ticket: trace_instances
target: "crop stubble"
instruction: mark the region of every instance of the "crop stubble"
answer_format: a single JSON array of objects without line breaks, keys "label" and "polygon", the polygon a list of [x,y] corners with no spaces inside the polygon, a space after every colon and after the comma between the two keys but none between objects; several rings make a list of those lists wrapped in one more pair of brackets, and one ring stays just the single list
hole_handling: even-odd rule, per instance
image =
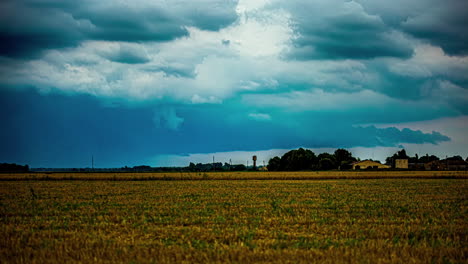
[{"label": "crop stubble", "polygon": [[466,179],[343,179],[339,180],[278,180],[132,181],[0,181],[0,261],[8,263],[26,262],[33,263],[72,261],[81,262],[223,262],[310,262],[330,263],[356,261],[365,263],[390,262],[465,262],[467,258],[467,199],[468,187]]}]

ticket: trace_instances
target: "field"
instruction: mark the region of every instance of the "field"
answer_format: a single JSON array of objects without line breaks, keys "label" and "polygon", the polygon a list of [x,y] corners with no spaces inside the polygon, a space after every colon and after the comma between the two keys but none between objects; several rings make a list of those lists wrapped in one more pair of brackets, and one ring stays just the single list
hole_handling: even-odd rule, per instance
[{"label": "field", "polygon": [[306,180],[329,179],[377,179],[382,178],[386,179],[391,178],[441,178],[446,179],[450,178],[461,179],[468,179],[468,171],[307,171],[303,172],[217,172],[213,173],[199,172],[137,173],[75,173],[71,172],[39,173],[16,173],[8,174],[6,173],[0,174],[0,180],[23,180],[27,181],[32,180],[128,180],[222,180]]},{"label": "field", "polygon": [[233,262],[240,263],[252,262],[337,263],[349,262],[368,263],[466,263],[468,251],[467,193],[468,189],[467,173],[443,172],[413,175],[401,173],[385,174],[369,172],[342,175],[330,173],[269,173],[268,180],[258,180],[263,175],[258,173],[230,174],[104,174],[30,174],[0,175],[0,263],[92,262],[129,263]]}]

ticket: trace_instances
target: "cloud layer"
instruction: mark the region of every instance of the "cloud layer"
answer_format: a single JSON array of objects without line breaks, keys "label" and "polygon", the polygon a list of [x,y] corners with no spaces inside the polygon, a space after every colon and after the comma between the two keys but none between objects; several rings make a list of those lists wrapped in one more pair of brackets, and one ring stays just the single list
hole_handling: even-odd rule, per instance
[{"label": "cloud layer", "polygon": [[[378,128],[361,124],[404,123],[468,115],[468,59],[466,46],[468,21],[462,10],[467,10],[465,1],[453,0],[442,2],[433,0],[395,1],[292,0],[287,2],[274,0],[124,1],[103,1],[7,0],[0,2],[0,87],[4,101],[27,92],[34,94],[38,91],[41,96],[93,96],[107,109],[132,113],[137,109],[143,110],[146,119],[136,118],[151,127],[153,141],[161,146],[157,153],[187,153],[284,148],[299,146],[312,147],[397,146],[402,143],[437,144],[451,140],[450,135],[406,129]],[[11,117],[9,127],[14,127],[19,110],[9,110],[2,115]]]},{"label": "cloud layer", "polygon": [[96,2],[92,1],[77,1],[31,0],[8,0],[0,2],[2,32],[0,54],[10,56],[20,57],[36,55],[45,49],[72,47],[88,40],[120,41],[129,42],[169,41],[189,34],[186,27],[193,26],[205,30],[217,30],[234,22],[238,16],[235,12],[236,2],[223,0],[181,1],[125,1],[116,1],[108,0]]}]

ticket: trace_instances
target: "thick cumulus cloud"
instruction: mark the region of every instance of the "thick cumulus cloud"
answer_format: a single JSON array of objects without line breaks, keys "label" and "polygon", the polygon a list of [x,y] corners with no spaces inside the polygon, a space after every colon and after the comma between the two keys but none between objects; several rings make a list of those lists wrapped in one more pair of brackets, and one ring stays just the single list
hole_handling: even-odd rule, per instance
[{"label": "thick cumulus cloud", "polygon": [[450,0],[446,1],[430,0],[419,0],[409,1],[399,0],[395,1],[375,0],[356,0],[365,7],[367,13],[378,15],[388,24],[413,36],[427,41],[433,45],[441,47],[445,53],[452,55],[467,55],[468,49],[467,45],[468,37],[466,29],[468,26],[468,18],[465,11],[468,10],[468,2],[461,0]]},{"label": "thick cumulus cloud", "polygon": [[[353,1],[343,1],[339,0],[327,1],[308,1],[292,0],[283,6],[292,13],[291,20],[297,35],[293,42],[293,48],[288,56],[293,58],[302,60],[315,59],[366,59],[378,57],[399,57],[406,58],[412,55],[412,47],[401,33],[397,32],[385,24],[379,16],[367,14],[362,5]],[[281,2],[277,5],[283,5]]]},{"label": "thick cumulus cloud", "polygon": [[444,1],[430,0],[401,1],[369,0],[343,1],[338,0],[328,1],[310,1],[292,0],[286,4],[279,2],[274,4],[290,10],[297,35],[294,41],[295,46],[291,54],[294,58],[301,59],[332,58],[373,58],[383,56],[408,58],[412,53],[411,39],[415,38],[435,46],[440,46],[448,55],[467,55],[468,49],[467,45],[468,37],[466,30],[468,23],[466,12],[468,5],[467,1],[455,0]]},{"label": "thick cumulus cloud", "polygon": [[152,146],[158,145],[160,153],[178,153],[306,147],[396,146],[402,143],[435,144],[447,141],[451,136],[433,132],[365,126],[361,124],[413,122],[468,114],[468,58],[462,43],[466,43],[466,36],[461,29],[467,24],[456,8],[462,8],[461,1],[450,0],[445,6],[435,0],[399,1],[304,1],[231,0],[169,1],[99,1],[8,0],[0,2],[0,79],[1,89],[33,87],[46,97],[64,93],[73,96],[92,95],[108,107],[105,112],[110,115],[112,110],[133,112],[142,108],[146,119],[136,118],[146,124],[137,127],[153,132]]},{"label": "thick cumulus cloud", "polygon": [[113,1],[109,0],[96,2],[92,1],[16,0],[7,0],[0,3],[0,55],[14,57],[28,57],[37,55],[41,50],[76,46],[86,40],[99,40],[132,42],[141,41],[169,41],[189,34],[186,27],[192,26],[207,30],[218,30],[234,22],[238,16],[235,11],[236,1],[232,0],[173,1]]}]

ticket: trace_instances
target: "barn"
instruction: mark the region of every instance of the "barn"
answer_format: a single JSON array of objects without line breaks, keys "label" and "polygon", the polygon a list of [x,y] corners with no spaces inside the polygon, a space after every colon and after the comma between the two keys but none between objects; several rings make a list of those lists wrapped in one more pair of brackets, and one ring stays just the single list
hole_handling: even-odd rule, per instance
[{"label": "barn", "polygon": [[366,169],[387,169],[391,167],[375,161],[369,160],[364,160],[362,161],[355,162],[351,165],[353,166],[353,170]]}]

